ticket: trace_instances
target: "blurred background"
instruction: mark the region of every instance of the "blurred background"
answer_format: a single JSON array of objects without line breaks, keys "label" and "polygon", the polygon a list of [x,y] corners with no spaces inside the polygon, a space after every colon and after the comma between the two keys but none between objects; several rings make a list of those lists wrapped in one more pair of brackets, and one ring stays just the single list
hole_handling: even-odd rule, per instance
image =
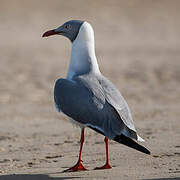
[{"label": "blurred background", "polygon": [[[155,104],[170,101],[174,103],[179,103],[180,93],[179,85],[180,81],[180,23],[179,19],[180,15],[180,2],[164,0],[150,1],[137,0],[129,2],[116,0],[117,1],[78,1],[62,1],[57,0],[49,1],[33,1],[15,0],[11,1],[1,0],[0,13],[0,35],[1,39],[0,44],[0,59],[1,63],[0,70],[0,80],[1,86],[0,100],[1,106],[7,106],[16,105],[27,103],[39,104],[44,103],[49,105],[52,101],[52,94],[54,82],[58,77],[65,77],[69,62],[71,47],[71,43],[65,38],[58,36],[45,39],[41,38],[43,32],[56,27],[71,19],[79,19],[88,21],[93,26],[95,33],[96,52],[102,73],[109,77],[121,90],[125,96],[130,96],[129,101],[136,101],[146,103],[154,98]],[[20,108],[18,111],[25,111]]]},{"label": "blurred background", "polygon": [[[51,123],[59,119],[64,119],[64,116],[57,114],[53,104],[53,88],[56,78],[65,77],[68,67],[70,57],[71,43],[63,37],[57,36],[46,38],[41,37],[44,32],[57,27],[69,20],[74,19],[87,20],[92,26],[95,33],[95,39],[96,53],[100,67],[101,72],[111,80],[118,87],[130,106],[133,114],[136,126],[145,137],[151,139],[153,135],[162,138],[161,140],[149,140],[149,143],[161,144],[159,149],[174,147],[178,141],[180,109],[180,1],[176,0],[171,1],[169,0],[137,0],[131,1],[113,0],[109,1],[101,0],[96,1],[94,0],[52,0],[30,0],[0,0],[0,122],[2,129],[0,133],[1,137],[12,137],[20,133],[31,132],[34,127],[40,125],[38,131],[49,124],[50,128],[46,128],[47,132],[51,132],[53,128],[58,131],[58,127],[51,127]],[[167,142],[163,143],[163,137]],[[26,129],[28,124],[29,130]],[[1,145],[6,149],[5,145]],[[174,140],[171,140],[173,135]]]}]

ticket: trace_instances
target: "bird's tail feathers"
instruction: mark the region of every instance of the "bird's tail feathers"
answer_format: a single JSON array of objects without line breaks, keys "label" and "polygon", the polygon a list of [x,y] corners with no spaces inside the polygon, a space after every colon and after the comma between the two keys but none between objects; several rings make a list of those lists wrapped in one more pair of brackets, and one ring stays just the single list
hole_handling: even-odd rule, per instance
[{"label": "bird's tail feathers", "polygon": [[[137,150],[146,154],[150,154],[150,151],[144,147],[140,145],[130,138],[122,134],[120,135],[115,137],[113,140],[120,143],[132,148]],[[142,141],[141,139],[143,138],[139,139]],[[138,137],[140,138],[139,135]]]}]

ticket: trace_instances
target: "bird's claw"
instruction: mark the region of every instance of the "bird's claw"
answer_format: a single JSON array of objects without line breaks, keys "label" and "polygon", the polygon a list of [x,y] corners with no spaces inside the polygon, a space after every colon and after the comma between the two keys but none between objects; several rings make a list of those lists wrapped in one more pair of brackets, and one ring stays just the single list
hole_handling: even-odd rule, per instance
[{"label": "bird's claw", "polygon": [[97,167],[93,170],[98,170],[107,169],[111,169],[113,167],[108,163],[104,164],[106,165],[99,167]]},{"label": "bird's claw", "polygon": [[84,161],[81,160],[79,161],[78,161],[76,165],[70,168],[63,171],[64,172],[71,172],[80,171],[84,171],[89,170],[85,168],[82,163]]}]

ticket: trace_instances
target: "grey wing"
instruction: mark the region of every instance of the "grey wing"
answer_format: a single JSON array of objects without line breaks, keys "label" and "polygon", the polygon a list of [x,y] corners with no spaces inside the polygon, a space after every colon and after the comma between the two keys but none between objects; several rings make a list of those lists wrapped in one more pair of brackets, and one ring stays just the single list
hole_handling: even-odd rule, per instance
[{"label": "grey wing", "polygon": [[125,135],[131,138],[137,139],[141,140],[141,139],[136,133],[136,132],[131,114],[130,110],[126,102],[123,97],[120,93],[118,89],[108,80],[103,76],[95,76],[92,74],[87,76],[83,76],[80,78],[78,80],[91,91],[93,95],[93,99],[97,101],[98,103],[102,105],[102,109],[106,111],[101,114],[104,119],[102,120],[101,118],[101,121],[106,121],[105,115],[110,117],[108,127],[109,125],[109,129],[105,128],[114,135],[119,135],[123,133]]},{"label": "grey wing", "polygon": [[88,124],[90,123],[94,124],[96,118],[99,110],[103,107],[104,104],[103,97],[102,97],[97,100],[97,99],[89,89],[81,83],[77,81],[73,81],[65,79],[58,79],[56,82],[54,89],[54,96],[55,106],[57,107],[58,111],[60,110],[68,116],[72,118],[80,123],[84,124]]},{"label": "grey wing", "polygon": [[84,80],[80,78],[74,81],[70,81],[65,79],[61,79],[57,80],[54,90],[55,102],[59,108],[61,107],[62,112],[76,121],[95,130],[111,139],[118,135],[119,135],[123,132],[129,132],[123,122],[119,120],[119,115],[111,105],[105,100],[105,95],[102,91],[101,87],[96,78],[92,80],[88,78]]},{"label": "grey wing", "polygon": [[124,123],[127,127],[135,132],[137,132],[136,131],[133,120],[130,110],[128,106],[128,105],[123,97],[119,91],[113,84],[113,83],[104,77],[102,76],[99,81],[104,90],[106,101],[107,99],[108,103],[112,105],[116,110],[120,116]]},{"label": "grey wing", "polygon": [[142,142],[145,140],[138,135],[137,135],[133,120],[130,109],[129,108],[127,103],[119,91],[113,84],[112,82],[107,79],[103,76],[102,75],[99,79],[99,83],[100,83],[104,91],[105,97],[109,104],[113,106],[117,113],[119,114],[120,118],[127,127],[123,133],[123,134],[127,136],[135,139]]}]

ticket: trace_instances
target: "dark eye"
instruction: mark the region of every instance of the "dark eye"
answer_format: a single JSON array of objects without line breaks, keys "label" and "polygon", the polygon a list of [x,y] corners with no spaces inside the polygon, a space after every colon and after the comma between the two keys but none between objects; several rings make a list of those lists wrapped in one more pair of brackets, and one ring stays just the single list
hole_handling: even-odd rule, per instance
[{"label": "dark eye", "polygon": [[70,28],[71,30],[71,26],[72,25],[69,24],[65,25],[65,28],[69,30]]}]

